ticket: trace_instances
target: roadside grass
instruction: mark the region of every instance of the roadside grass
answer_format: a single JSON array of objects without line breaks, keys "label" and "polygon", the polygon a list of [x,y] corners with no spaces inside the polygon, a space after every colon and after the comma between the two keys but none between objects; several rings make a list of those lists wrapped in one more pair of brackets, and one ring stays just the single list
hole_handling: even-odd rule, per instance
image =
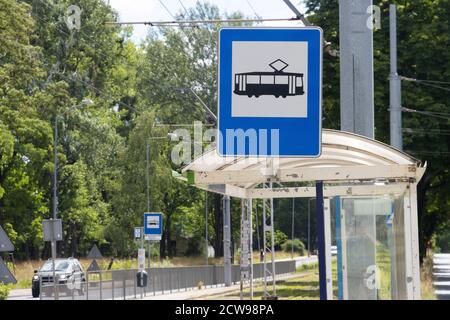
[{"label": "roadside grass", "polygon": [[[313,264],[303,265],[297,268],[295,276],[285,279],[276,280],[276,294],[279,300],[319,300],[320,295],[319,288],[319,279],[318,264],[314,262]],[[221,300],[238,299],[240,298],[240,290],[235,291],[220,295],[213,295],[206,298],[207,299],[217,299]],[[336,259],[332,259],[332,271],[333,293],[334,299],[337,299],[338,292],[336,275],[337,265]],[[254,300],[262,300],[264,292],[263,283],[259,281],[254,284]],[[248,299],[250,295],[250,291],[248,287],[244,291],[243,296]],[[272,286],[270,282],[269,291],[272,292]]]},{"label": "roadside grass", "polygon": [[434,292],[433,281],[432,271],[433,269],[433,263],[432,258],[430,255],[429,257],[425,257],[422,265],[421,272],[421,291],[422,299],[425,300],[437,300],[437,298]]}]

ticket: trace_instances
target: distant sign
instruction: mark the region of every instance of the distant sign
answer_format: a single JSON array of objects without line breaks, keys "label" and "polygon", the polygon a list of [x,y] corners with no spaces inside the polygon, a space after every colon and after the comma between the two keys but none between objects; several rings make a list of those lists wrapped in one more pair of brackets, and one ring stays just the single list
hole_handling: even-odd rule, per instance
[{"label": "distant sign", "polygon": [[135,227],[134,230],[134,238],[136,239],[140,239],[141,237],[141,227]]},{"label": "distant sign", "polygon": [[7,267],[6,264],[0,256],[0,283],[7,284],[16,284],[17,282],[17,281],[13,275]]},{"label": "distant sign", "polygon": [[88,258],[93,259],[101,259],[103,257],[99,249],[95,243],[87,256]]},{"label": "distant sign", "polygon": [[12,243],[4,230],[0,225],[0,252],[9,252],[14,251],[14,247]]},{"label": "distant sign", "polygon": [[43,235],[44,241],[61,241],[63,240],[62,223],[61,219],[47,219],[42,221],[43,229]]},{"label": "distant sign", "polygon": [[144,213],[144,233],[146,237],[146,240],[161,240],[162,232],[162,213]]},{"label": "distant sign", "polygon": [[319,27],[297,28],[272,28],[250,27],[248,28],[222,28],[219,32],[219,59],[218,152],[219,156],[255,156],[318,157],[321,153],[321,108],[322,86],[322,31]]},{"label": "distant sign", "polygon": [[89,266],[87,270],[89,272],[93,272],[100,271],[100,267],[95,259],[94,259],[90,265]]}]

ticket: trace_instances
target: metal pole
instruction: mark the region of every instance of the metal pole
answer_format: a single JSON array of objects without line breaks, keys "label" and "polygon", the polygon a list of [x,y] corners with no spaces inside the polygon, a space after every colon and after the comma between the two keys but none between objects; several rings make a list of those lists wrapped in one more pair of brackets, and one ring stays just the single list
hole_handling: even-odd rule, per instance
[{"label": "metal pole", "polygon": [[[56,221],[57,217],[57,207],[58,203],[57,192],[57,168],[58,164],[57,153],[58,129],[58,115],[56,115],[55,120],[54,127],[55,125],[54,134],[54,164],[53,187],[53,220]],[[55,227],[53,221],[52,226],[52,239],[51,243],[52,263],[53,283],[54,289],[54,295],[56,301],[58,297],[56,287],[55,260],[57,256],[55,233],[54,231]]]},{"label": "metal pole", "polygon": [[[271,235],[271,246],[272,266],[272,282],[273,292],[272,296],[276,298],[276,277],[275,258],[274,237],[274,203],[273,198],[270,198],[270,214],[271,214],[270,218],[270,222],[271,230],[270,229]],[[270,188],[272,191],[273,187],[273,183],[271,182],[270,182]]]},{"label": "metal pole", "polygon": [[208,193],[209,192],[205,191],[205,239],[206,257],[206,265],[208,265],[208,249],[209,245],[208,240]]},{"label": "metal pole", "polygon": [[149,140],[147,140],[146,147],[146,184],[147,202],[147,212],[150,212],[150,199],[149,182],[149,158],[150,156],[149,151],[150,153],[149,146]]},{"label": "metal pole", "polygon": [[390,82],[390,144],[397,149],[402,150],[402,125],[401,102],[401,80],[397,72],[397,38],[396,5],[391,3],[390,8]]},{"label": "metal pole", "polygon": [[[150,139],[148,139],[146,145],[146,179],[147,205],[147,212],[150,212],[150,189],[149,191],[150,183],[149,169],[150,153]],[[149,239],[148,246],[148,267],[150,273],[151,259],[151,242]],[[143,233],[142,236],[144,236]]]},{"label": "metal pole", "polygon": [[311,198],[309,198],[308,201],[308,228],[307,232],[308,242],[308,257],[310,257],[310,250],[311,252],[310,243],[310,202]]},{"label": "metal pole", "polygon": [[372,0],[339,0],[339,27],[340,49],[340,108],[341,130],[360,134],[370,138],[374,138],[374,89],[373,56],[373,32],[368,23],[373,15],[367,11],[372,7]]},{"label": "metal pole", "polygon": [[223,229],[224,235],[223,233],[224,257],[224,280],[225,286],[231,286],[231,251],[230,244],[231,246],[230,219],[230,196],[224,196],[223,201],[223,218],[224,220]]},{"label": "metal pole", "polygon": [[257,238],[258,250],[259,256],[261,253],[260,236],[259,228],[260,228],[258,220],[258,212],[257,207],[258,209],[258,203],[256,199],[255,200],[255,204],[256,202],[255,209],[255,220],[256,224]]},{"label": "metal pole", "polygon": [[323,190],[323,181],[316,181],[316,207],[317,223],[318,245],[319,276],[320,300],[327,300],[327,291],[326,266],[327,260],[326,262],[325,225],[324,213]]},{"label": "metal pole", "polygon": [[[141,299],[143,299],[143,269],[140,270],[141,274],[140,280],[141,292]],[[142,227],[141,234],[141,249],[144,249],[144,227]],[[145,261],[143,265],[145,269]],[[144,256],[145,258],[145,254],[144,252]]]},{"label": "metal pole", "polygon": [[293,198],[292,201],[292,221],[291,238],[291,259],[293,259],[294,250],[294,246],[293,242],[294,238],[294,221],[295,203],[295,198]]},{"label": "metal pole", "polygon": [[248,214],[249,218],[249,222],[250,226],[249,225],[250,233],[250,300],[253,300],[254,293],[253,286],[253,271],[254,273],[253,266],[253,231],[252,210],[253,206],[252,203],[252,199],[247,199],[248,203],[247,211],[248,210],[249,210]]}]

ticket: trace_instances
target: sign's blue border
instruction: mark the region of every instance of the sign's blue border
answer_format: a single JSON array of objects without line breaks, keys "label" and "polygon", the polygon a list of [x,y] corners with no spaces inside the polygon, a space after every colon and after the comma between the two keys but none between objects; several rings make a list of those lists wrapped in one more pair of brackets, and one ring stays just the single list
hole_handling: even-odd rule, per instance
[{"label": "sign's blue border", "polygon": [[[219,29],[218,52],[218,59],[219,63],[218,76],[219,97],[218,102],[218,131],[217,151],[220,156],[242,156],[247,155],[251,156],[288,157],[319,157],[321,153],[321,135],[322,127],[321,123],[322,77],[322,29],[318,27],[296,28],[268,28],[262,27],[240,28],[227,28]],[[279,117],[275,118],[255,117],[232,117],[231,103],[232,99],[232,41],[295,41],[308,42],[308,55],[307,118]],[[249,154],[248,146],[246,146],[245,154],[239,154],[236,147],[232,154],[226,154],[227,139],[226,134],[227,129],[240,129],[244,131],[254,128],[257,132],[261,129],[267,129],[268,141],[267,154]],[[271,154],[270,129],[279,129],[279,154]]]}]

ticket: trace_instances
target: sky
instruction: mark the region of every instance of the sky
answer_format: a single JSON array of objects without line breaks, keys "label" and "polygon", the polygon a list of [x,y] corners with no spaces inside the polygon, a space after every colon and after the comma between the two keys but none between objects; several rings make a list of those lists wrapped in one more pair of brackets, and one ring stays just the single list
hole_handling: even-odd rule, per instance
[{"label": "sky", "polygon": [[[220,11],[230,13],[236,11],[240,11],[246,16],[253,17],[257,14],[263,18],[291,18],[295,16],[293,12],[286,5],[283,0],[209,0],[207,1],[219,7]],[[112,6],[119,14],[119,22],[144,21],[156,21],[173,20],[172,16],[166,10],[159,0],[103,0]],[[184,10],[183,6],[187,8],[193,7],[197,0],[161,0],[173,16]],[[149,26],[139,25],[134,25],[134,30],[132,40],[138,45],[145,37]],[[267,22],[262,25],[266,26],[283,26],[292,27],[301,25],[300,21],[283,21],[279,22]],[[303,13],[305,10],[301,0],[290,0]]]}]

